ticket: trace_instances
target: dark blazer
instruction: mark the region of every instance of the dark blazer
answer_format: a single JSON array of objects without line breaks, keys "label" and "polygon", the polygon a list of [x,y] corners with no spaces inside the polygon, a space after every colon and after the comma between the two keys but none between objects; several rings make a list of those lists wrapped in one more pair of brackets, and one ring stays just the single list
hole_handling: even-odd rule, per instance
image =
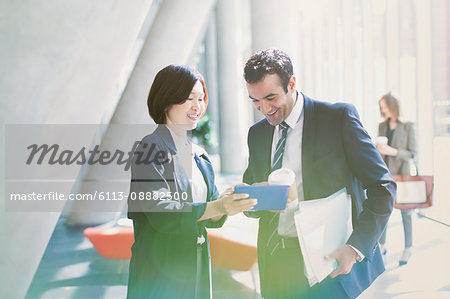
[{"label": "dark blazer", "polygon": [[[345,186],[352,199],[352,211],[353,231],[347,243],[361,251],[365,256],[364,260],[355,264],[351,272],[346,275],[340,275],[337,279],[349,296],[355,298],[374,281],[376,277],[384,271],[384,266],[378,245],[378,240],[385,227],[393,208],[396,186],[386,166],[360,121],[356,110],[353,105],[342,103],[333,104],[316,101],[304,96],[304,121],[302,143],[302,166],[304,199],[309,200],[327,197]],[[244,174],[243,181],[251,185],[256,182],[267,181],[270,170],[271,150],[274,128],[264,119],[251,127],[248,136],[248,142],[250,155],[248,167]],[[271,269],[265,269],[265,263],[268,253],[266,249],[268,238],[268,221],[271,217],[270,212],[245,213],[249,216],[259,218],[258,251],[258,259],[261,281],[261,287],[264,296],[264,272]]]},{"label": "dark blazer", "polygon": [[[216,222],[211,220],[197,221],[203,214],[207,203],[193,203],[189,185],[187,177],[175,163],[177,152],[169,130],[164,126],[159,126],[153,133],[144,137],[135,152],[131,169],[131,178],[130,193],[128,201],[128,217],[133,220],[135,242],[132,247],[128,288],[128,298],[194,298],[197,272],[197,237],[202,236],[207,240],[202,246],[202,260],[201,295],[195,298],[210,298],[210,262],[209,245],[205,227],[221,227],[226,217]],[[195,156],[196,163],[203,175],[207,188],[207,201],[218,199],[218,192],[214,182],[214,174],[212,166],[205,152]],[[158,191],[166,194],[169,190],[175,198],[174,192],[179,192],[178,200],[131,200],[132,197],[139,198],[139,193],[143,194],[152,191]],[[146,161],[156,160],[149,164],[136,163],[137,153],[143,153],[142,157],[146,157]],[[154,159],[154,155],[161,150],[165,154],[165,159]],[[189,195],[187,200],[182,200],[182,191]],[[147,155],[154,144],[152,155]],[[164,161],[161,165],[158,161]]]},{"label": "dark blazer", "polygon": [[[392,139],[390,143],[392,147],[396,148],[398,151],[398,155],[394,157],[395,156],[385,156],[384,158],[387,165],[392,174],[410,174],[409,160],[415,156],[416,152],[416,145],[414,128],[412,123],[405,123],[398,121],[395,129],[393,133]],[[388,120],[387,120],[379,124],[379,128],[378,132],[379,136],[387,136]]]}]

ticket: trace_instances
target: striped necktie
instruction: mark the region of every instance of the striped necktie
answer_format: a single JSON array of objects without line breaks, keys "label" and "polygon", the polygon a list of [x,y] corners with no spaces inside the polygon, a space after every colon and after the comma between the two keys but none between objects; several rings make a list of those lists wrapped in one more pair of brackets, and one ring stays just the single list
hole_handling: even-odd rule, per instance
[{"label": "striped necktie", "polygon": [[279,126],[279,127],[281,131],[281,136],[277,143],[275,153],[272,162],[272,166],[271,170],[273,171],[278,169],[281,168],[286,141],[287,133],[289,126],[283,121]]},{"label": "striped necktie", "polygon": [[[275,153],[272,162],[272,166],[271,170],[274,171],[281,168],[283,159],[284,149],[286,144],[287,132],[289,127],[286,122],[283,121],[279,126],[281,132],[281,136],[278,141],[276,147]],[[275,213],[270,216],[268,227],[268,231],[270,233],[267,244],[267,248],[272,256],[278,246],[278,226],[280,213]]]}]

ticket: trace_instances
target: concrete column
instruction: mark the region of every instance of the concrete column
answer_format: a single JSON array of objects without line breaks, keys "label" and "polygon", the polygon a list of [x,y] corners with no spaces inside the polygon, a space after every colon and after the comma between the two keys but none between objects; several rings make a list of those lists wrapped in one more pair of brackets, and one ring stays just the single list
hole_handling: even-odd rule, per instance
[{"label": "concrete column", "polygon": [[[372,1],[373,9],[373,30],[374,72],[374,97],[377,103],[377,111],[379,111],[378,106],[378,101],[381,96],[386,93],[388,88],[386,78],[386,54],[387,50],[386,43],[387,43],[386,38],[385,28],[386,24],[386,1]],[[378,112],[378,122],[382,120],[382,119]]]},{"label": "concrete column", "polygon": [[[147,104],[147,96],[154,77],[159,70],[170,64],[189,64],[195,55],[200,44],[204,37],[206,29],[215,1],[211,0],[206,1],[202,0],[189,1],[165,0],[161,5],[155,18],[139,57],[111,121],[112,124],[150,124],[154,123],[148,113]],[[115,213],[108,213],[88,212],[94,203],[79,201],[74,203],[70,214],[67,220],[70,225],[78,224],[91,225],[103,223],[114,218]],[[105,167],[91,167],[87,176],[98,179],[105,178],[111,178],[111,175]],[[119,201],[108,206],[110,210],[120,210],[124,203]],[[129,178],[119,191],[129,193]],[[114,141],[116,136],[111,136],[111,131],[107,131],[103,139]],[[80,189],[80,193],[90,186],[84,184]],[[195,19],[185,17],[195,15]],[[75,211],[86,211],[84,212],[73,212]]]},{"label": "concrete column", "polygon": [[313,58],[312,62],[312,66],[313,74],[311,74],[314,84],[314,96],[318,99],[322,99],[324,95],[324,81],[325,60],[326,60],[324,48],[324,20],[320,17],[313,21],[312,32],[312,39],[311,41]]},{"label": "concrete column", "polygon": [[341,98],[338,94],[338,83],[337,78],[339,78],[338,72],[337,43],[337,30],[336,26],[337,21],[336,8],[336,1],[330,1],[330,3],[326,10],[325,19],[327,37],[326,38],[326,50],[327,62],[325,67],[326,85],[325,91],[326,91],[325,99],[335,100]]},{"label": "concrete column", "polygon": [[220,131],[219,136],[221,160],[221,168],[222,172],[243,172],[246,162],[242,154],[246,152],[246,123],[245,121],[247,113],[243,107],[248,107],[249,100],[244,90],[243,65],[241,34],[241,22],[239,13],[241,1],[235,0],[218,0],[216,13],[217,17],[217,36],[218,58],[219,81],[220,85],[219,91],[220,123]]},{"label": "concrete column", "polygon": [[[299,74],[298,45],[298,1],[294,0],[281,0],[277,1],[267,0],[251,0],[251,20],[252,42],[252,53],[269,48],[278,48],[286,52],[292,59],[294,67],[294,74]],[[262,119],[261,113],[257,111],[254,114],[256,120]]]},{"label": "concrete column", "polygon": [[346,90],[345,85],[346,80],[345,75],[345,71],[346,67],[344,59],[344,54],[346,51],[346,47],[344,43],[344,14],[343,16],[341,1],[336,4],[336,52],[337,76],[336,80],[337,82],[337,97],[340,99],[345,99],[346,93],[345,95]]},{"label": "concrete column", "polygon": [[352,21],[353,17],[353,1],[349,0],[342,0],[341,3],[342,14],[343,30],[343,43],[344,79],[343,86],[344,84],[344,101],[349,102],[355,104],[355,84],[354,80],[355,76],[355,46],[353,35]]},{"label": "concrete column", "polygon": [[[98,123],[106,116],[110,116],[117,102],[113,97],[114,87],[118,81],[144,18],[152,1],[144,0],[134,1],[132,5],[124,1],[114,0],[98,0],[62,1],[58,0],[36,1],[26,0],[22,1],[0,1],[1,22],[0,49],[0,116],[1,124],[10,123],[36,124],[73,123]],[[9,213],[0,207],[0,298],[20,298],[24,297],[59,217],[61,213]],[[0,198],[4,201],[4,173],[0,171]],[[4,169],[4,155],[2,146],[0,157],[0,169]]]},{"label": "concrete column", "polygon": [[416,51],[416,13],[413,0],[400,0],[399,5],[400,5],[399,24],[400,35],[399,64],[399,87],[398,94],[401,106],[401,120],[410,121],[417,123],[417,101],[416,92],[417,80]]},{"label": "concrete column", "polygon": [[364,69],[365,69],[363,52],[364,48],[363,39],[363,21],[362,19],[363,15],[362,6],[363,1],[354,1],[352,5],[352,9],[353,13],[351,20],[351,34],[353,42],[353,47],[352,45],[353,53],[354,70],[353,75],[353,102],[356,106],[360,112],[363,123],[365,124],[366,120],[365,116],[367,115],[366,103],[364,95]]},{"label": "concrete column", "polygon": [[298,20],[297,1],[293,0],[282,0],[278,1],[266,0],[251,0],[251,12],[252,48],[253,52],[273,47],[281,49],[288,53],[295,64],[297,62],[298,50],[297,44],[298,40]]},{"label": "concrete column", "polygon": [[[309,96],[314,97],[316,96],[315,91],[314,72],[315,74],[314,57],[314,46],[312,37],[313,35],[312,29],[313,25],[310,20],[306,18],[302,18],[301,25],[301,47],[299,48],[299,52],[302,58],[300,64],[301,64],[298,68],[302,70],[296,75],[301,78],[297,84],[297,88],[304,93]],[[305,15],[309,12],[305,10],[303,12]]]},{"label": "concrete column", "polygon": [[399,49],[400,45],[399,44],[400,40],[399,33],[399,0],[390,0],[386,2],[386,25],[385,29],[386,39],[386,74],[387,86],[388,90],[395,91],[393,92],[398,93],[399,87],[399,68],[400,70],[399,61]]},{"label": "concrete column", "polygon": [[432,90],[432,81],[433,75],[431,66],[432,60],[431,19],[431,4],[427,1],[415,0],[415,6],[418,12],[416,22],[416,40],[417,62],[417,82],[421,82],[417,86],[417,96],[419,100],[417,108],[418,113],[417,118],[417,130],[418,166],[420,174],[433,174],[433,113]]},{"label": "concrete column", "polygon": [[[218,77],[217,44],[217,34],[216,21],[215,10],[213,10],[210,19],[208,27],[206,34],[205,43],[206,67],[206,71],[205,78],[209,96],[208,111],[211,117],[214,127],[218,130],[219,120],[220,122],[219,103],[219,86]],[[216,171],[220,171],[220,165],[214,165]],[[210,155],[216,153],[220,150],[215,148],[213,153],[209,152]]]},{"label": "concrete column", "polygon": [[449,131],[445,122],[440,122],[446,117],[448,117],[448,111],[450,104],[450,26],[450,5],[448,0],[433,0],[431,13],[433,17],[431,20],[432,24],[431,40],[432,44],[432,71],[433,75],[432,82],[432,87],[433,101],[435,105],[434,118],[435,124],[434,122],[435,135],[444,135]]},{"label": "concrete column", "polygon": [[370,2],[365,1],[361,2],[362,16],[362,24],[363,60],[362,70],[363,72],[363,80],[364,84],[363,88],[364,113],[362,117],[364,120],[364,126],[371,136],[377,136],[379,116],[378,110],[378,99],[380,96],[375,91],[375,74],[374,61],[375,55],[374,50],[375,46],[380,46],[374,43],[374,19],[372,6]]}]

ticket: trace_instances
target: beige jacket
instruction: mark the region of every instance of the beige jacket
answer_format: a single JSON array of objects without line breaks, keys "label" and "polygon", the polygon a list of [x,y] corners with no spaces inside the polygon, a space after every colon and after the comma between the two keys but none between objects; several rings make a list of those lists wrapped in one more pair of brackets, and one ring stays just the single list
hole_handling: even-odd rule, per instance
[{"label": "beige jacket", "polygon": [[[391,142],[391,147],[398,149],[398,155],[394,157],[395,156],[383,156],[389,169],[392,174],[410,174],[409,161],[412,158],[416,155],[416,148],[415,133],[414,128],[412,123],[404,123],[398,120],[396,129],[394,131]],[[387,120],[379,124],[379,136],[386,136],[388,127]]]}]

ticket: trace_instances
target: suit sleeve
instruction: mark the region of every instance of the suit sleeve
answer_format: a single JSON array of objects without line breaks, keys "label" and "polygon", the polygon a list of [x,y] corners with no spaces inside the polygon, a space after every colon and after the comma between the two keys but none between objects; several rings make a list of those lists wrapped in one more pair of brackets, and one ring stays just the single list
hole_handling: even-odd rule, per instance
[{"label": "suit sleeve", "polygon": [[362,252],[365,256],[370,257],[387,223],[393,208],[396,189],[396,185],[380,155],[373,144],[369,135],[364,129],[354,106],[349,105],[344,110],[344,119],[342,133],[344,144],[344,148],[347,162],[354,176],[358,178],[366,192],[367,199],[363,203],[363,208],[355,225],[352,233],[347,243],[353,246]]},{"label": "suit sleeve", "polygon": [[[243,178],[243,183],[250,185],[257,183],[254,177],[253,176],[253,166],[255,162],[252,158],[252,151],[256,149],[252,141],[252,128],[250,128],[248,135],[248,141],[247,139],[249,151],[249,159],[247,168],[244,173]],[[243,212],[247,217],[254,218],[259,218],[265,215],[272,213],[273,212],[263,211],[247,211]]]},{"label": "suit sleeve", "polygon": [[[173,196],[176,191],[173,186],[177,185],[176,184],[169,167],[173,160],[164,164],[148,163],[136,163],[136,159],[133,159],[131,170],[132,175],[128,200],[128,209],[130,217],[133,218],[133,213],[144,213],[152,227],[157,231],[170,234],[186,234],[199,235],[201,231],[201,225],[197,221],[203,214],[206,207],[206,203],[192,203],[191,193],[186,200],[179,200],[169,199],[169,194]],[[156,199],[153,196],[154,194],[165,195],[165,197]],[[164,149],[158,148],[156,152]]]},{"label": "suit sleeve", "polygon": [[[227,218],[227,215],[224,215],[217,221],[210,219],[203,221],[206,222],[206,227],[211,228],[218,228],[222,227]],[[214,187],[211,193],[210,201],[218,200],[216,199],[219,197],[219,193],[216,186],[214,184]]]}]

